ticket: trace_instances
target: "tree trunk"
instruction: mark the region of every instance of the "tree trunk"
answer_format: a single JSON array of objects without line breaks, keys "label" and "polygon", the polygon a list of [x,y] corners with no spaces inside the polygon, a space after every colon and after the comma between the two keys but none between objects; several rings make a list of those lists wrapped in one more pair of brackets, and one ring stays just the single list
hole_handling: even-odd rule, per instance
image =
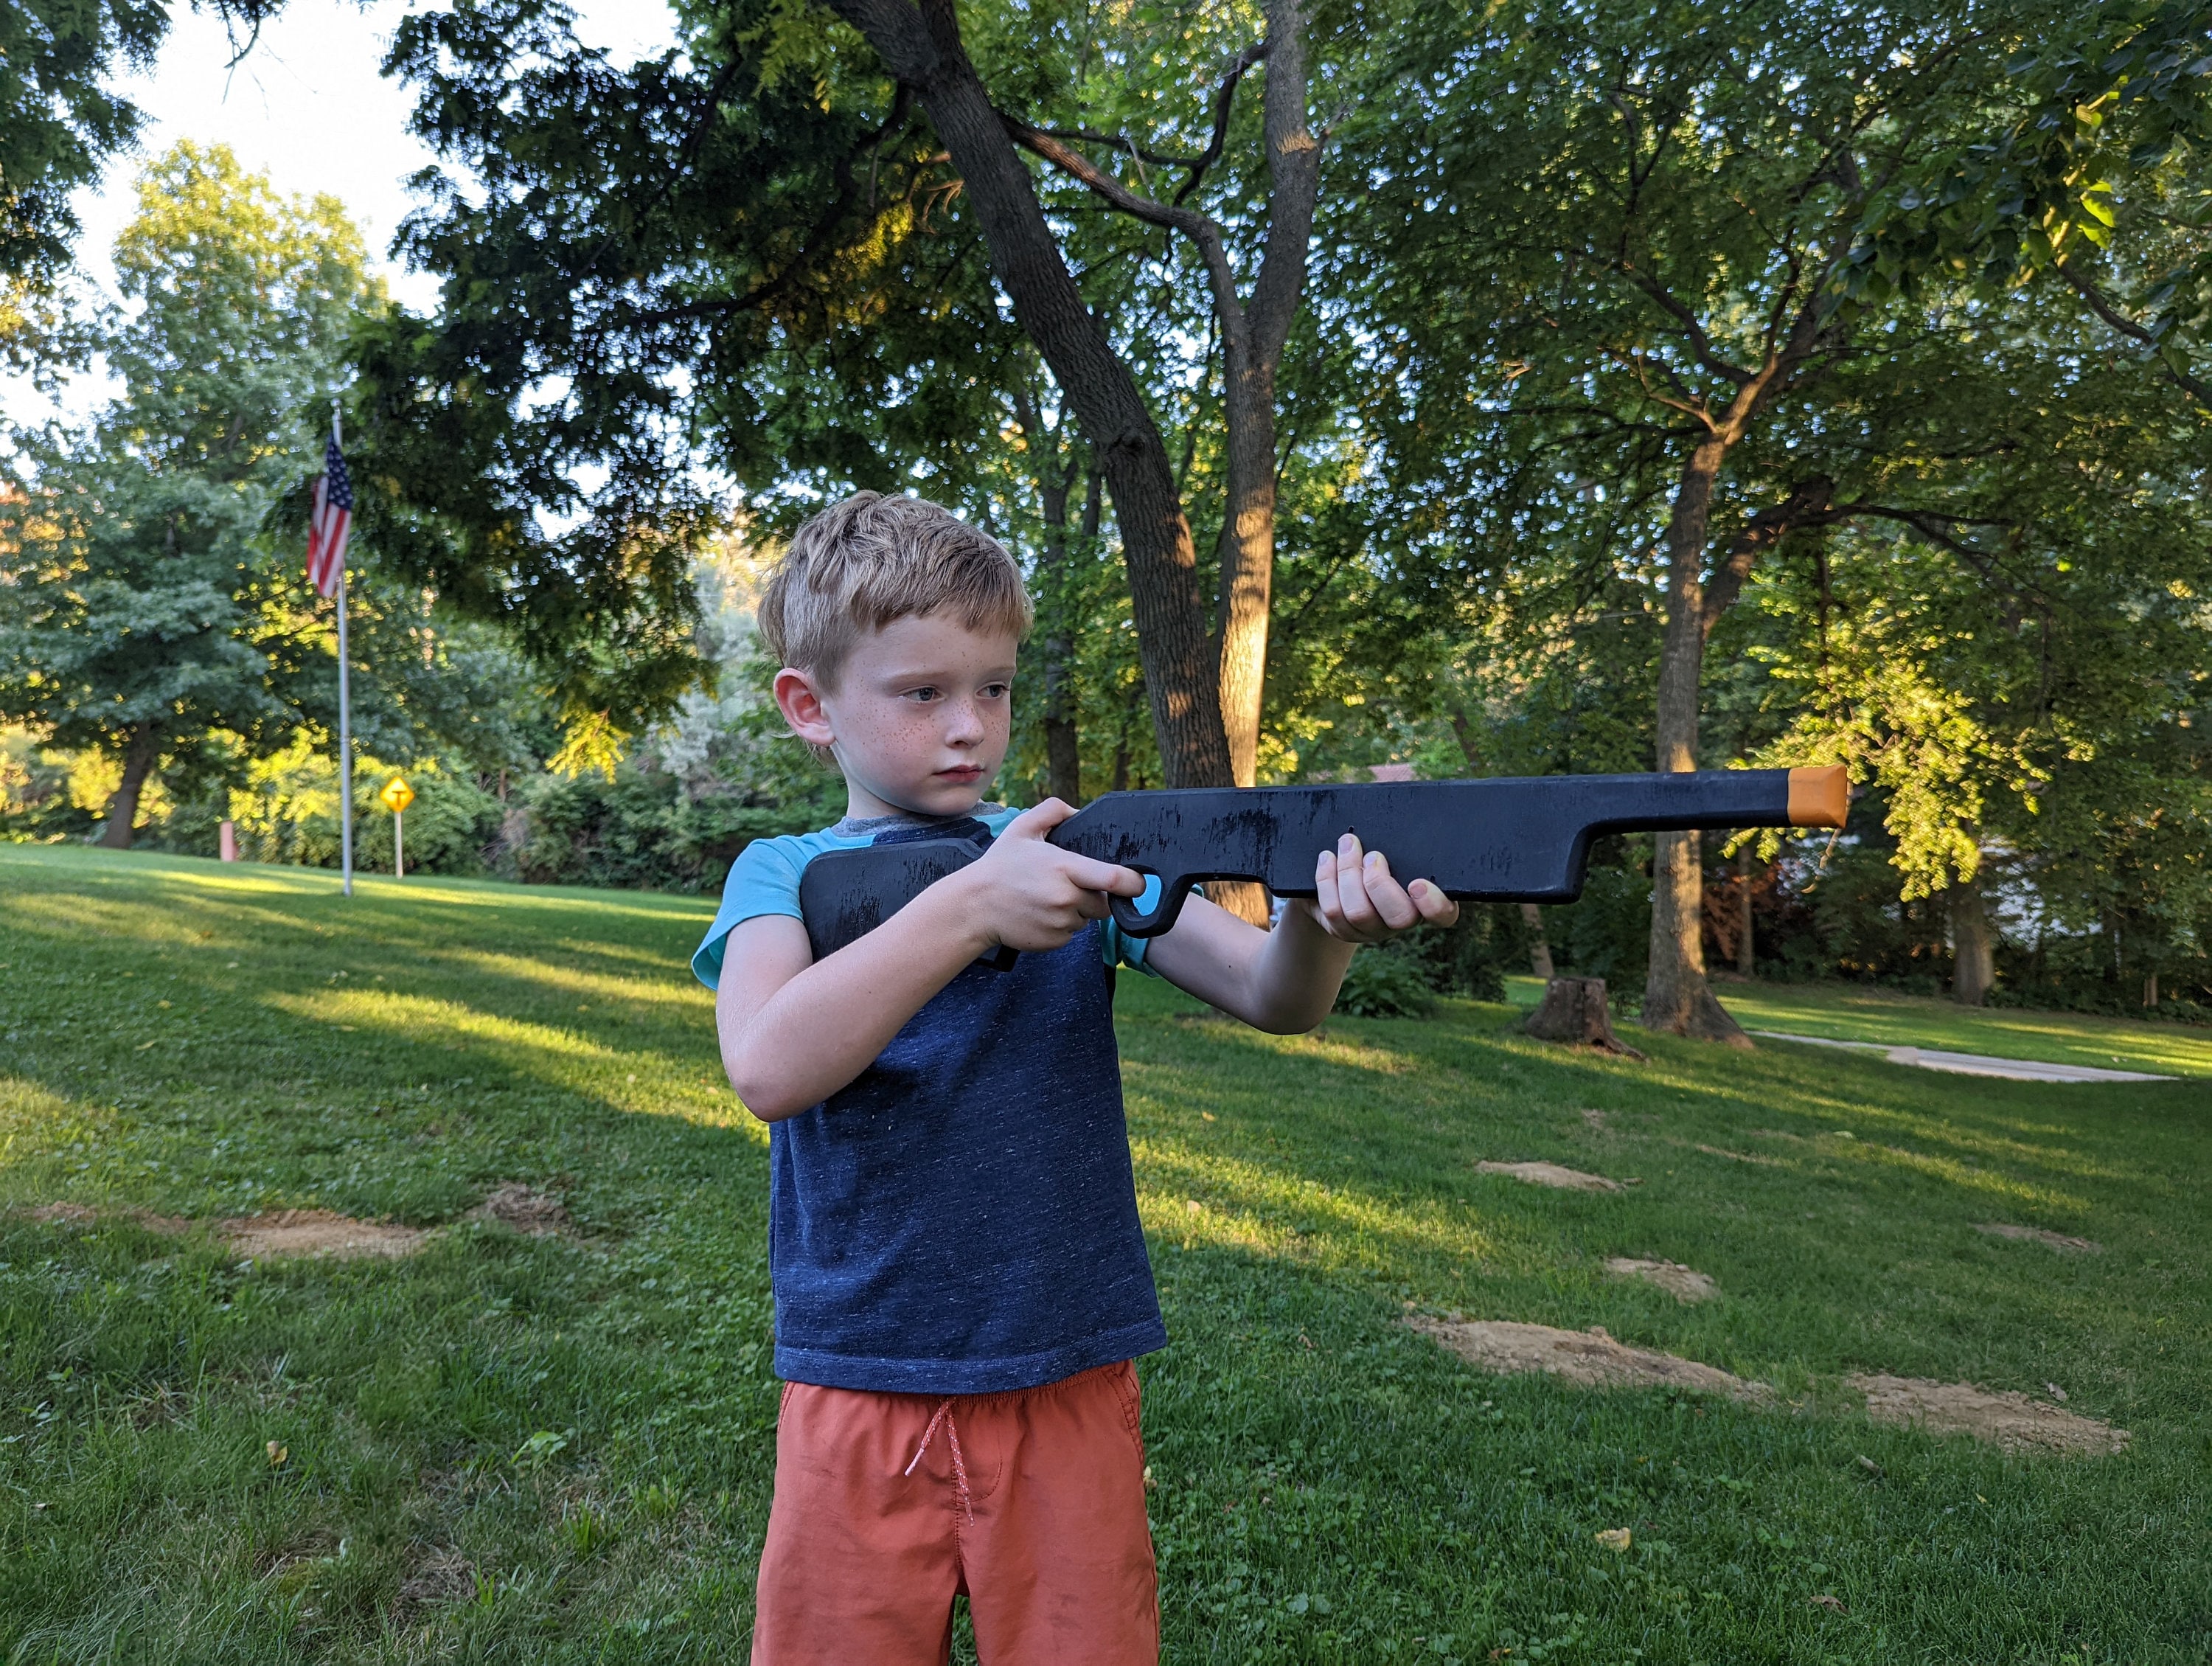
[{"label": "tree trunk", "polygon": [[[1046,619],[1041,653],[1043,688],[1042,720],[1046,744],[1049,793],[1071,805],[1081,806],[1080,764],[1073,679],[1073,559],[1067,539],[1067,508],[1075,464],[1070,458],[1065,472],[1048,465],[1040,483],[1044,526],[1042,573]],[[1098,478],[1094,471],[1085,522],[1094,521]]]},{"label": "tree trunk", "polygon": [[1274,365],[1251,363],[1251,355],[1231,347],[1225,356],[1228,458],[1227,499],[1220,539],[1218,621],[1220,702],[1232,774],[1237,786],[1255,785],[1257,750],[1262,710],[1274,555],[1275,474]]},{"label": "tree trunk", "polygon": [[1555,976],[1554,965],[1539,905],[1524,902],[1519,905],[1522,920],[1529,936],[1529,952],[1532,973],[1548,983]]},{"label": "tree trunk", "polygon": [[1738,935],[1735,948],[1736,971],[1747,980],[1755,976],[1755,956],[1753,908],[1753,861],[1752,844],[1747,842],[1739,848],[1737,877],[1738,903]]},{"label": "tree trunk", "polygon": [[[1726,440],[1713,435],[1700,441],[1686,464],[1668,528],[1668,599],[1658,683],[1656,768],[1662,772],[1688,772],[1696,769],[1703,652],[1708,628],[1703,569],[1713,487],[1728,447]],[[1643,1023],[1647,1029],[1749,1048],[1749,1040],[1711,992],[1704,964],[1702,846],[1699,833],[1691,830],[1656,835],[1652,919]]]},{"label": "tree trunk", "polygon": [[106,806],[105,824],[98,844],[106,848],[127,851],[132,845],[135,823],[143,790],[159,757],[161,737],[153,722],[138,723],[131,731],[125,750],[121,782]]},{"label": "tree trunk", "polygon": [[831,0],[832,8],[869,40],[895,78],[915,89],[957,169],[996,275],[1012,303],[1017,319],[1048,364],[1097,454],[1121,529],[1152,712],[1170,787],[1227,786],[1234,781],[1219,705],[1218,660],[1200,592],[1193,542],[1165,448],[1141,391],[1070,275],[1027,172],[963,47],[953,1]]},{"label": "tree trunk", "polygon": [[1524,1024],[1526,1032],[1537,1038],[1564,1043],[1592,1045],[1610,1052],[1641,1061],[1646,1055],[1620,1041],[1611,1027],[1604,980],[1590,978],[1554,978],[1548,982],[1542,1002]]},{"label": "tree trunk", "polygon": [[1317,196],[1319,147],[1307,125],[1308,82],[1302,0],[1267,0],[1263,135],[1271,184],[1266,248],[1249,305],[1240,307],[1232,289],[1223,293],[1224,271],[1215,274],[1216,310],[1224,344],[1227,459],[1226,502],[1221,534],[1218,609],[1220,701],[1234,780],[1238,786],[1254,785],[1263,703],[1275,544],[1277,455],[1276,394],[1280,358],[1301,294]]},{"label": "tree trunk", "polygon": [[1987,916],[1986,903],[1978,880],[1966,879],[1948,890],[1948,897],[1954,952],[1953,1000],[1964,1006],[1983,1006],[1995,982],[1994,938]]}]

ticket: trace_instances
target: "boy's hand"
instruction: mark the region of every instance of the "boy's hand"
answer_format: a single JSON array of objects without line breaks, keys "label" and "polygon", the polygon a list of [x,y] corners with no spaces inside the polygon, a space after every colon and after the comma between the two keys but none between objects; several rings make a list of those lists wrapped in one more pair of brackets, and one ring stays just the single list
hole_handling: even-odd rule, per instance
[{"label": "boy's hand", "polygon": [[1045,836],[1075,812],[1072,806],[1050,798],[1013,819],[976,862],[951,878],[973,886],[976,926],[989,937],[986,947],[1002,944],[1020,952],[1053,951],[1064,945],[1092,921],[1107,917],[1109,892],[1134,898],[1145,889],[1145,880],[1133,870],[1063,850],[1048,842]]},{"label": "boy's hand", "polygon": [[1364,853],[1357,836],[1347,832],[1334,852],[1321,852],[1316,866],[1317,899],[1310,906],[1317,922],[1334,938],[1353,944],[1382,942],[1420,923],[1450,925],[1458,918],[1459,906],[1427,879],[1419,879],[1402,887],[1390,873],[1387,858],[1380,852]]}]

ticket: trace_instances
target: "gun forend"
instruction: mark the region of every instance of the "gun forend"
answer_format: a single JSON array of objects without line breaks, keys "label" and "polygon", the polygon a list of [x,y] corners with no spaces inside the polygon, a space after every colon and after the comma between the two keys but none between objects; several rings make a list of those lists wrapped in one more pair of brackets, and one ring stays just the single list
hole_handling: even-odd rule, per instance
[{"label": "gun forend", "polygon": [[1158,877],[1163,892],[1155,909],[1141,912],[1126,898],[1112,899],[1115,921],[1131,935],[1153,936],[1170,928],[1193,885],[1209,879],[1259,879],[1278,896],[1314,897],[1316,857],[1348,830],[1385,855],[1400,879],[1427,878],[1459,900],[1567,903],[1581,894],[1591,842],[1606,833],[1801,825],[1840,827],[1848,805],[1848,781],[1843,768],[1539,777],[1105,794],[1054,831],[1055,844]]}]

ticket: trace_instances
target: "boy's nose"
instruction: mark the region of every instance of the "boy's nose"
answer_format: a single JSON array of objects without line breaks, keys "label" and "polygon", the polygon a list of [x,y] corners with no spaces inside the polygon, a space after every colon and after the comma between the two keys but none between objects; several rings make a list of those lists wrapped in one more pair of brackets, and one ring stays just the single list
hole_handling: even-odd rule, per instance
[{"label": "boy's nose", "polygon": [[972,704],[965,702],[954,702],[945,735],[949,745],[970,745],[979,743],[987,732],[981,715]]}]

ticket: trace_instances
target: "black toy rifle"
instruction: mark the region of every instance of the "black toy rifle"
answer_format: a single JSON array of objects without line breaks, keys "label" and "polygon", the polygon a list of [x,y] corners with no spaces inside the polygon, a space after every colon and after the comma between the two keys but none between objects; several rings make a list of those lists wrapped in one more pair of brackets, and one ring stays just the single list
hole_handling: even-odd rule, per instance
[{"label": "black toy rifle", "polygon": [[[1256,879],[1280,897],[1314,897],[1316,856],[1351,830],[1369,851],[1381,851],[1401,881],[1425,877],[1456,900],[1570,903],[1581,895],[1592,840],[1620,832],[1788,826],[1841,828],[1850,799],[1846,770],[1832,766],[1787,769],[1537,777],[1239,789],[1191,789],[1110,793],[1054,828],[1048,838],[1057,847],[1158,878],[1162,889],[1151,911],[1118,895],[1109,899],[1113,918],[1130,936],[1153,937],[1171,928],[1194,884],[1209,879]],[[980,858],[985,844],[969,838],[934,836],[825,854],[807,865],[799,897],[814,957],[817,961],[878,926],[928,885]],[[1013,964],[1014,952],[1002,948],[990,961],[1002,969]]]}]

